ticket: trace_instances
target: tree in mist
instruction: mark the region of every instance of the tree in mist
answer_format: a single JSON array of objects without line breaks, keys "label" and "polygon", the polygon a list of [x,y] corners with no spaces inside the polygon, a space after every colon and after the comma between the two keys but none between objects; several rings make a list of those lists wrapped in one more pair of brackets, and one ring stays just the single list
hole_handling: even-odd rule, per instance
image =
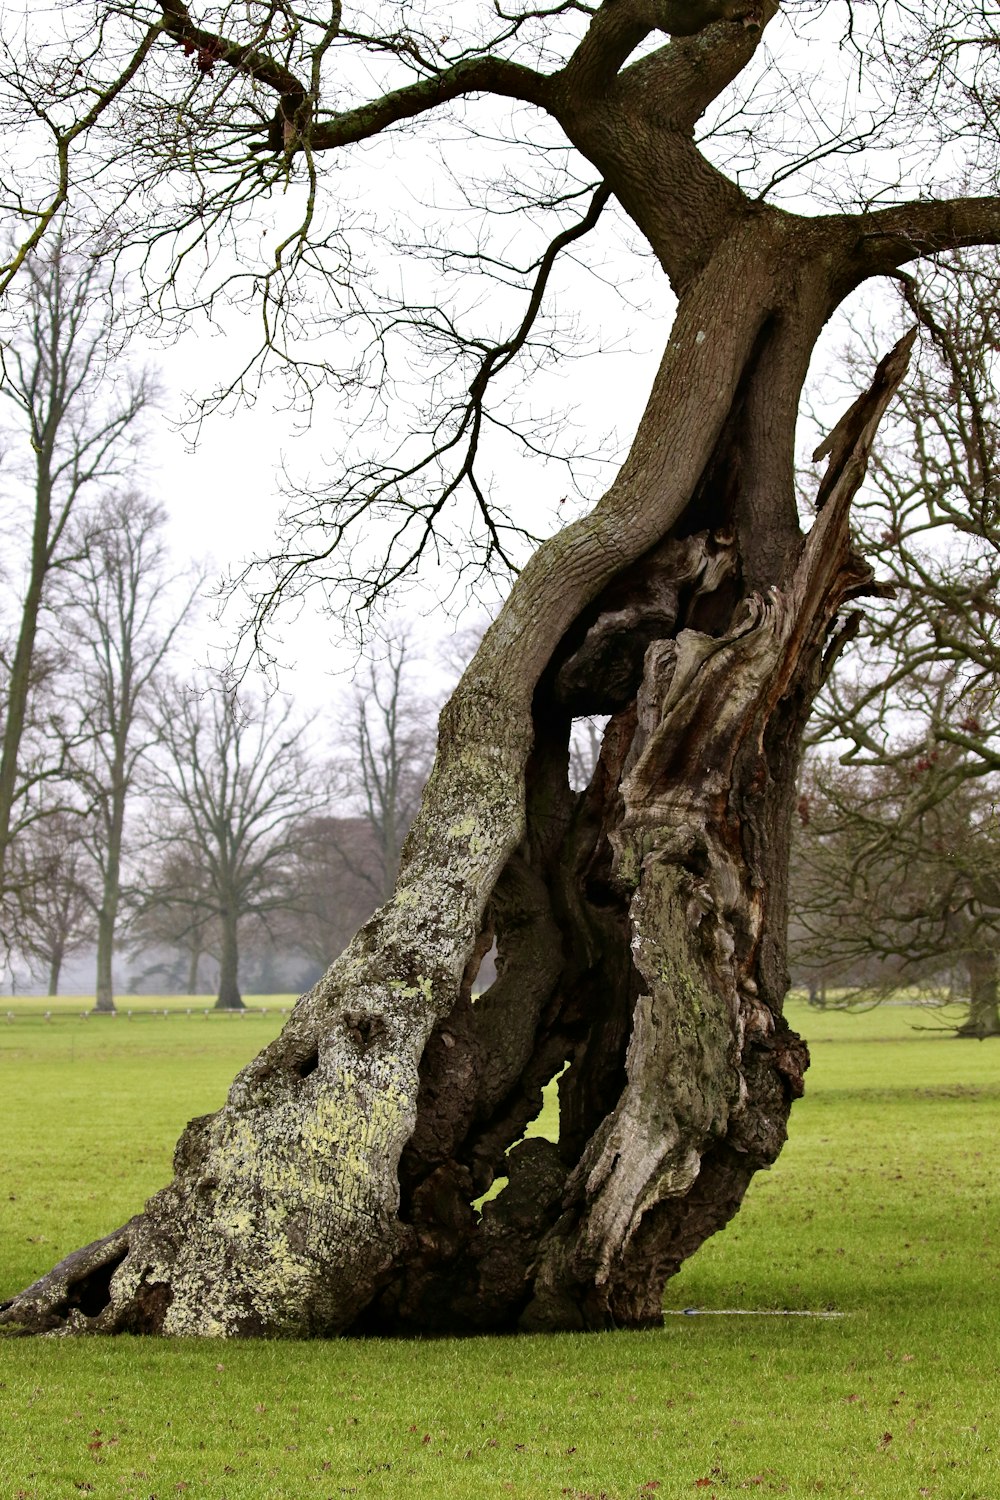
[{"label": "tree in mist", "polygon": [[[661,1321],[665,1279],[737,1211],[753,1174],[777,1158],[808,1055],[784,1019],[788,861],[801,736],[849,606],[872,587],[872,569],[851,540],[850,511],[878,425],[906,368],[913,332],[878,361],[872,380],[827,438],[815,516],[804,533],[796,503],[793,442],[802,386],[823,326],[853,290],[916,259],[1000,239],[996,97],[1000,68],[996,15],[962,0],[884,7],[749,0],[619,0],[518,10],[422,4],[227,6],[121,2],[95,32],[88,5],[66,7],[75,23],[19,64],[0,103],[10,137],[37,139],[39,98],[53,123],[30,176],[8,186],[30,256],[59,204],[100,177],[107,207],[100,232],[139,255],[151,300],[166,317],[256,301],[264,334],[260,369],[277,363],[338,434],[328,479],[293,489],[274,554],[258,568],[252,638],[265,646],[274,611],[320,581],[333,608],[361,614],[427,559],[471,588],[484,570],[508,569],[511,591],[441,716],[434,771],[402,850],[395,888],[210,1117],[191,1122],[177,1146],[173,1181],[125,1226],[56,1267],[0,1315],[20,1327],[245,1335],[640,1326]],[[567,264],[593,266],[594,243],[616,229],[641,242],[656,309],[671,308],[662,359],[627,456],[597,499],[593,445],[529,392],[529,379],[581,339],[558,311],[574,294]],[[512,447],[524,466],[564,460],[588,498],[524,506],[501,472]],[[599,762],[584,792],[567,782],[572,722],[606,717]],[[559,1075],[559,1142],[523,1138],[548,1082]],[[423,233],[406,223],[418,163],[435,210]],[[471,1003],[480,958],[496,937],[497,982]],[[403,198],[368,214],[372,183],[389,193],[394,152]],[[452,147],[443,170],[428,140],[436,120]],[[474,1206],[497,1175],[509,1185],[480,1212]],[[249,360],[233,379],[239,397],[254,373]]]},{"label": "tree in mist", "polygon": [[333,740],[328,775],[328,809],[302,823],[297,836],[295,881],[300,891],[300,906],[291,921],[289,936],[322,971],[378,906],[392,895],[403,841],[417,811],[434,752],[433,705],[415,681],[414,653],[409,633],[399,627],[384,641],[382,650],[358,668],[351,691],[329,721]]},{"label": "tree in mist", "polygon": [[172,576],[162,535],[166,518],[164,510],[134,491],[105,496],[78,529],[75,558],[67,570],[66,603],[59,620],[71,661],[79,714],[70,774],[89,812],[82,831],[91,860],[97,940],[96,1010],[114,1010],[112,965],[121,897],[123,849],[127,814],[156,735],[155,697],[158,679],[203,580]]},{"label": "tree in mist", "polygon": [[[74,731],[74,714],[65,697],[65,654],[53,641],[35,649],[28,685],[28,704],[21,727],[15,801],[0,886],[0,943],[10,957],[26,947],[25,928],[33,923],[32,905],[36,895],[37,850],[46,842],[42,825],[50,819],[67,819],[78,827],[82,810],[71,780],[69,761]],[[2,717],[14,641],[8,636],[0,640],[0,713]]]},{"label": "tree in mist", "polygon": [[330,955],[340,953],[378,905],[381,888],[382,856],[372,824],[364,817],[320,812],[299,825],[295,838],[293,883],[298,893],[297,904],[286,922],[290,943],[321,973],[329,963]]},{"label": "tree in mist", "polygon": [[[132,468],[140,420],[153,395],[149,375],[134,370],[123,360],[124,329],[111,279],[98,258],[75,247],[70,233],[61,231],[25,265],[21,281],[9,293],[3,316],[0,396],[13,425],[6,426],[10,480],[16,471],[28,496],[15,528],[15,553],[23,552],[23,582],[13,585],[16,615],[6,667],[0,733],[0,890],[4,885],[9,849],[21,831],[39,815],[41,784],[62,777],[61,735],[52,735],[33,701],[41,662],[62,650],[61,628],[46,629],[46,610],[53,608],[52,584],[77,556],[78,530],[71,524],[83,505]],[[34,718],[36,730],[30,747],[27,735]],[[18,503],[8,490],[8,509]]]},{"label": "tree in mist", "polygon": [[1000,939],[1000,838],[993,793],[978,782],[966,781],[948,797],[926,801],[909,768],[898,766],[862,771],[821,760],[812,764],[799,799],[800,827],[793,856],[793,891],[790,951],[794,972],[811,983],[837,986],[840,1004],[869,1003],[911,984],[950,1000],[955,990],[969,1000],[966,1016],[955,1027],[959,1034],[982,1037],[1000,1034],[997,995],[997,956]]},{"label": "tree in mist", "polygon": [[64,962],[73,953],[93,943],[94,921],[90,887],[91,870],[82,837],[84,816],[64,811],[39,818],[19,842],[17,850],[17,914],[14,932],[17,951],[27,959],[30,969],[44,979],[49,996],[57,996]]},{"label": "tree in mist", "polygon": [[[365,830],[359,837],[345,826],[341,857],[347,869],[370,894],[373,908],[392,896],[404,838],[417,812],[435,750],[431,704],[416,691],[413,681],[413,648],[407,633],[401,630],[388,639],[384,652],[360,667],[340,721],[340,745],[333,758],[330,801],[361,818]],[[326,830],[328,838],[337,838],[337,826],[331,823]]]},{"label": "tree in mist", "polygon": [[866,552],[877,564],[883,598],[851,622],[844,650],[820,695],[808,736],[814,744],[843,746],[839,766],[822,753],[812,764],[803,796],[794,915],[805,925],[798,955],[815,966],[877,959],[885,984],[956,964],[966,971],[971,1013],[962,1029],[974,1035],[1000,1034],[996,984],[1000,891],[996,813],[1000,777],[1000,417],[996,396],[1000,339],[1000,280],[994,258],[966,254],[941,259],[926,275],[902,278],[900,311],[920,328],[920,355],[873,452],[869,481],[855,506],[855,521]]},{"label": "tree in mist", "polygon": [[184,916],[182,929],[195,933],[211,923],[217,928],[219,971],[217,1009],[242,1008],[238,974],[241,926],[251,917],[260,922],[296,903],[297,893],[291,878],[297,823],[319,804],[316,780],[305,751],[305,726],[294,721],[290,703],[243,701],[219,679],[199,685],[174,684],[160,694],[157,739],[162,748],[156,798],[161,823],[155,841],[163,856],[159,880],[147,898]]},{"label": "tree in mist", "polygon": [[127,930],[129,953],[137,966],[135,983],[194,995],[200,993],[200,981],[206,959],[215,959],[220,951],[218,920],[212,909],[210,882],[199,854],[183,847],[159,846],[147,849],[142,872],[133,895]]}]

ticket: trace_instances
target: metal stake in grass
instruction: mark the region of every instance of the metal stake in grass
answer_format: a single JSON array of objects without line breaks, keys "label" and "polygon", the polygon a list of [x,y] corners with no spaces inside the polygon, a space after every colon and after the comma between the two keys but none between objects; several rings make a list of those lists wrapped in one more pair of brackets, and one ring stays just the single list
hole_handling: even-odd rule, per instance
[{"label": "metal stake in grass", "polygon": [[664,1316],[742,1316],[765,1317],[797,1317],[827,1319],[843,1318],[849,1315],[845,1312],[832,1310],[749,1309],[707,1309],[690,1307],[683,1309],[664,1309]]}]

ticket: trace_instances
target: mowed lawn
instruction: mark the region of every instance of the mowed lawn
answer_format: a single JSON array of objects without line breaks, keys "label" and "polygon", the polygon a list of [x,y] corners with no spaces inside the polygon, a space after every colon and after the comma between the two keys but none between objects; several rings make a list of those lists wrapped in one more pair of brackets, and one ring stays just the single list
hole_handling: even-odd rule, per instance
[{"label": "mowed lawn", "polygon": [[[791,1140],[774,1171],[758,1177],[738,1218],[669,1285],[666,1327],[655,1333],[440,1341],[227,1344],[126,1339],[0,1340],[0,1500],[55,1500],[83,1495],[255,1500],[259,1497],[572,1497],[723,1497],[742,1493],[998,1500],[1000,1491],[1000,1217],[996,1160],[1000,1126],[1000,1042],[959,1041],[911,1027],[927,1019],[903,1007],[850,1016],[791,1006],[792,1020],[814,1043],[808,1094],[794,1109]],[[188,1117],[220,1104],[229,1076],[279,1027],[281,999],[245,1016],[203,1015],[204,1002],[133,1002],[134,1017],[80,1019],[81,1003],[65,1002],[45,1021],[46,1002],[0,1001],[0,1296],[18,1289],[69,1250],[123,1222],[167,1176],[173,1140]],[[841,1317],[747,1316],[728,1310],[841,1313]]]}]

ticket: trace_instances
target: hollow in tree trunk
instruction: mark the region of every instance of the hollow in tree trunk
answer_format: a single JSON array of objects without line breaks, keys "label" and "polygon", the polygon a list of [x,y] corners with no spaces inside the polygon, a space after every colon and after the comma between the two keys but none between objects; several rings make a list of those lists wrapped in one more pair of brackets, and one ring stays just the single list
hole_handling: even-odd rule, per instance
[{"label": "hollow in tree trunk", "polygon": [[[525,569],[441,719],[437,760],[420,813],[406,842],[395,893],[295,1009],[280,1036],[237,1076],[221,1111],[190,1122],[175,1151],[175,1179],[118,1232],[72,1256],[7,1306],[2,1318],[20,1328],[231,1335],[325,1335],[346,1332],[593,1329],[658,1323],[666,1278],[738,1209],[750,1177],[779,1154],[791,1101],[802,1091],[807,1049],[782,1018],[787,860],[798,742],[845,601],[869,587],[869,569],[850,549],[848,514],[877,422],[906,362],[909,340],[883,361],[872,387],[834,432],[816,521],[804,539],[796,521],[791,458],[797,396],[813,340],[829,308],[802,262],[760,240],[759,228],[737,258],[729,245],[715,286],[706,272],[682,303],[645,417],[619,480],[592,513],[544,545]],[[574,716],[610,715],[597,767],[584,793],[568,785],[569,735]],[[559,1075],[559,1142],[522,1138],[548,1082]],[[476,970],[495,938],[497,981],[473,1001]],[[473,1205],[501,1174],[509,1183],[479,1214]],[[743,304],[721,295],[736,279]]]}]

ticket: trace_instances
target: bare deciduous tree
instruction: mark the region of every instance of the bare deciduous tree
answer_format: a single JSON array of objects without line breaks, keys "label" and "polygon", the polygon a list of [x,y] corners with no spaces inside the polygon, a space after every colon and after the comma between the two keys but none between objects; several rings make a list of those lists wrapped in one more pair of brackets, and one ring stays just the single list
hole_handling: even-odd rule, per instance
[{"label": "bare deciduous tree", "polygon": [[82,504],[132,467],[139,420],[152,398],[151,379],[122,363],[121,329],[110,279],[99,260],[75,249],[65,233],[51,240],[24,268],[23,279],[4,316],[0,394],[15,415],[17,449],[32,456],[24,465],[26,486],[30,492],[23,538],[25,579],[18,593],[18,612],[7,669],[3,721],[0,730],[0,890],[12,841],[39,813],[35,791],[41,781],[64,775],[60,752],[26,757],[25,734],[31,716],[33,683],[38,674],[44,617],[54,578],[74,560],[78,536],[70,522]]},{"label": "bare deciduous tree", "polygon": [[[413,649],[406,631],[399,630],[387,640],[384,652],[358,672],[341,727],[342,747],[334,757],[331,802],[362,818],[369,832],[366,839],[347,838],[340,854],[357,881],[368,889],[373,907],[390,898],[395,882],[403,841],[417,811],[431,765],[434,744],[432,711],[429,702],[421,698],[410,679],[413,671]],[[337,829],[331,824],[327,833],[335,838]]]},{"label": "bare deciduous tree", "polygon": [[[329,482],[291,497],[284,536],[259,581],[258,640],[273,604],[322,577],[334,604],[360,608],[427,556],[448,555],[461,571],[508,563],[517,580],[441,717],[435,768],[403,849],[395,889],[210,1118],[193,1122],[178,1144],[174,1179],[134,1220],[53,1270],[1,1315],[23,1327],[306,1336],[346,1331],[637,1326],[660,1321],[664,1280],[737,1210],[754,1171],[776,1159],[808,1057],[782,1016],[789,845],[800,739],[847,605],[871,587],[871,568],[852,545],[849,516],[878,424],[904,371],[913,338],[905,336],[828,438],[815,521],[803,535],[796,504],[793,439],[801,389],[820,330],[852,290],[919,257],[1000,240],[996,171],[996,17],[958,0],[894,7],[819,7],[823,68],[773,65],[765,38],[803,13],[776,0],[615,0],[504,12],[484,3],[441,20],[437,4],[235,7],[163,0],[155,13],[124,0],[74,73],[62,38],[56,175],[20,188],[38,215],[99,159],[107,130],[121,119],[107,187],[123,183],[151,278],[172,243],[180,252],[154,290],[176,311],[243,290],[264,302],[265,355],[276,351],[310,397],[330,378],[350,424],[366,401],[373,423],[339,454]],[[496,443],[573,460],[584,445],[522,394],[527,376],[553,355],[561,268],[616,217],[639,236],[677,298],[661,362],[628,454],[605,493],[556,533],[502,492]],[[433,118],[504,141],[503,185],[476,182],[477,155],[461,156],[467,196],[450,227],[427,231],[417,285],[404,281],[405,230],[381,235],[380,250],[400,249],[385,279],[349,239],[357,200],[381,149],[420,150]],[[599,764],[583,794],[566,779],[572,721],[608,715]],[[238,233],[255,199],[298,214],[256,260],[257,236]],[[521,1139],[545,1084],[559,1074],[560,1142]],[[247,265],[241,281],[226,258],[188,255],[221,223]],[[8,91],[10,119],[35,129],[24,101],[48,87],[51,65]],[[485,313],[455,268],[509,282]],[[496,933],[498,981],[472,1005],[477,964]],[[334,371],[303,340],[312,326],[349,347]],[[879,180],[879,168],[905,144],[914,186]],[[313,273],[321,303],[307,320],[295,294]],[[839,19],[844,99],[829,107]],[[942,163],[976,176],[957,196],[941,180]],[[510,1184],[481,1214],[473,1206],[497,1174]],[[423,355],[419,379],[399,370],[399,348]],[[443,296],[419,294],[433,263]]]},{"label": "bare deciduous tree", "polygon": [[199,689],[175,685],[160,698],[158,738],[164,750],[158,796],[163,826],[158,841],[170,857],[162,868],[172,883],[159,882],[151,894],[156,903],[187,913],[187,928],[194,932],[211,921],[218,929],[220,971],[216,1006],[223,1009],[242,1008],[238,977],[240,925],[250,916],[261,920],[296,903],[298,897],[291,877],[298,821],[318,806],[319,796],[304,748],[304,726],[294,724],[290,703],[245,704],[218,679]]},{"label": "bare deciduous tree", "polygon": [[799,799],[800,827],[793,856],[793,899],[790,949],[794,972],[816,984],[836,986],[839,1005],[869,1004],[914,983],[942,1000],[955,998],[955,974],[960,975],[958,994],[968,1000],[965,1016],[954,1025],[959,1034],[980,1037],[1000,1035],[997,995],[997,954],[1000,943],[1000,853],[994,791],[977,781],[964,781],[946,797],[929,799],[906,765],[861,771],[818,759],[812,762]]},{"label": "bare deciduous tree", "polygon": [[28,959],[30,967],[44,977],[49,996],[57,996],[64,962],[69,955],[94,941],[93,907],[89,887],[89,865],[83,841],[84,816],[65,812],[45,815],[33,823],[17,846],[17,912],[14,932],[17,949]]},{"label": "bare deciduous tree", "polygon": [[[996,395],[1000,286],[994,259],[966,254],[941,259],[926,275],[902,277],[901,313],[921,328],[920,356],[874,451],[870,479],[854,509],[865,551],[876,562],[885,596],[853,622],[846,648],[820,695],[808,736],[814,744],[844,746],[839,768],[818,758],[805,788],[795,909],[806,930],[798,954],[821,966],[878,958],[886,982],[959,962],[968,974],[970,1013],[964,1028],[974,1035],[1000,1034],[996,995],[996,948],[1000,909],[996,807],[1000,774],[1000,421]],[[854,328],[857,344],[871,343],[862,329]]]},{"label": "bare deciduous tree", "polygon": [[340,953],[378,905],[381,890],[382,856],[372,825],[365,817],[321,813],[301,824],[296,834],[293,878],[299,901],[290,915],[293,943],[321,973],[329,963],[330,955]]},{"label": "bare deciduous tree", "polygon": [[168,846],[155,851],[147,849],[145,867],[132,899],[128,928],[128,948],[134,961],[142,965],[135,981],[141,985],[149,982],[190,995],[198,994],[205,959],[217,955],[220,950],[218,920],[213,914],[209,883],[201,858],[185,849]]},{"label": "bare deciduous tree", "polygon": [[[120,903],[126,814],[144,763],[155,738],[155,693],[158,678],[203,581],[170,577],[162,534],[164,510],[134,492],[106,496],[77,529],[75,559],[67,571],[67,599],[59,619],[64,638],[71,647],[79,720],[70,771],[89,808],[86,840],[96,877],[93,902],[96,916],[97,950],[96,1008],[102,1012],[115,1009],[112,966]],[[167,602],[180,586],[183,597]]]}]

